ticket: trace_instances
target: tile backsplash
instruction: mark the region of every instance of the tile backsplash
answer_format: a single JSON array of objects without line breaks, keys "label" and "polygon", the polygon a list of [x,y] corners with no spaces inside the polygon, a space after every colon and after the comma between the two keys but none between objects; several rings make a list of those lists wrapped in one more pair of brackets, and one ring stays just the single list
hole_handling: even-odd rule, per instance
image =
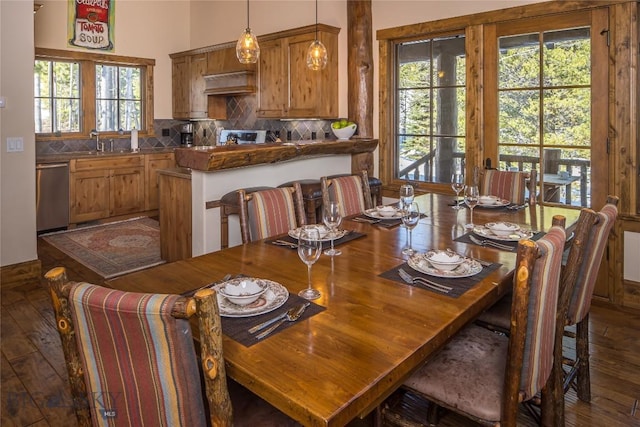
[{"label": "tile backsplash", "polygon": [[[227,97],[227,120],[193,120],[194,145],[216,145],[216,128],[233,129],[254,129],[267,130],[269,135],[279,135],[281,140],[286,141],[335,139],[330,127],[331,120],[294,120],[260,119],[256,117],[256,99],[255,95]],[[188,122],[172,119],[156,119],[153,124],[155,136],[147,137],[139,136],[139,149],[158,148],[180,146],[180,131],[181,125]],[[96,150],[96,139],[79,139],[77,140],[62,140],[38,141],[36,145],[36,155],[41,155],[80,151],[89,151]],[[130,149],[130,140],[128,131],[122,138],[113,138],[114,151]],[[108,151],[110,137],[104,140]],[[168,132],[168,136],[163,136],[163,131]]]}]

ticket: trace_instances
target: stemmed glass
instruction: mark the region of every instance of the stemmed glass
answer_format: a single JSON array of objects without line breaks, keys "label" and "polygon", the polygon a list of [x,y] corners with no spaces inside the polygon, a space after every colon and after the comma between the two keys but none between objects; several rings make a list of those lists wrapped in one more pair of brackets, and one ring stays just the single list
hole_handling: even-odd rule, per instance
[{"label": "stemmed glass", "polygon": [[464,175],[461,173],[453,173],[451,179],[451,188],[455,191],[456,195],[455,206],[454,204],[453,209],[458,210],[462,209],[459,202],[459,194],[464,188]]},{"label": "stemmed glass", "polygon": [[323,222],[325,226],[329,229],[330,233],[329,233],[331,244],[330,249],[325,250],[323,254],[330,256],[336,256],[341,255],[342,251],[334,249],[334,241],[338,228],[341,224],[342,218],[340,211],[340,206],[338,202],[332,201],[327,205],[323,208]]},{"label": "stemmed glass", "polygon": [[470,186],[466,186],[465,188],[464,203],[469,207],[471,212],[470,217],[470,222],[464,226],[469,229],[474,229],[473,218],[473,213],[474,207],[478,204],[479,196],[479,191],[477,186],[472,185]]},{"label": "stemmed glass", "polygon": [[[406,206],[410,205],[414,199],[414,189],[412,185],[408,184],[403,184],[400,188],[400,195],[399,210],[404,211]],[[410,254],[410,249],[407,245],[402,251],[403,254]],[[409,231],[405,226],[406,234],[406,240],[409,241]]]},{"label": "stemmed glass", "polygon": [[301,228],[298,240],[298,254],[301,260],[307,265],[308,279],[308,287],[297,294],[306,299],[311,300],[319,298],[321,294],[318,290],[312,288],[311,281],[311,273],[312,265],[319,259],[322,249],[319,230],[315,227],[311,226],[306,226]]},{"label": "stemmed glass", "polygon": [[413,255],[415,252],[412,247],[412,231],[417,224],[420,218],[420,213],[419,208],[417,203],[413,202],[409,204],[404,206],[402,213],[402,222],[408,231],[408,247],[401,253],[408,255]]},{"label": "stemmed glass", "polygon": [[401,204],[400,208],[402,209],[404,205],[408,205],[412,203],[414,199],[414,189],[412,185],[408,184],[403,184],[400,188],[400,204]]}]

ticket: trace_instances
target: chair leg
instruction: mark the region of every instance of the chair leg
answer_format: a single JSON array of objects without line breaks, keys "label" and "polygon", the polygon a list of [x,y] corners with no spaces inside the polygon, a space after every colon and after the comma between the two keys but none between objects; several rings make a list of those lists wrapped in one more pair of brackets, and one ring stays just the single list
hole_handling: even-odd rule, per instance
[{"label": "chair leg", "polygon": [[578,369],[577,382],[578,398],[585,402],[590,402],[591,398],[590,388],[589,349],[589,315],[587,314],[581,322],[577,323],[576,328],[576,348]]}]

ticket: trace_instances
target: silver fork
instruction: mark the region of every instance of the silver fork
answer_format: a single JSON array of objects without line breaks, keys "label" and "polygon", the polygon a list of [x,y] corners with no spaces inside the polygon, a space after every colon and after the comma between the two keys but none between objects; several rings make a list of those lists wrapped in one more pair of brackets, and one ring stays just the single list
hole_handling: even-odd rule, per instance
[{"label": "silver fork", "polygon": [[406,282],[410,284],[419,284],[425,286],[443,293],[449,293],[453,288],[434,282],[419,276],[413,276],[408,273],[404,269],[400,268],[398,272],[401,278]]},{"label": "silver fork", "polygon": [[495,242],[491,240],[486,240],[488,239],[481,240],[472,235],[469,235],[470,240],[476,244],[482,246],[488,246],[503,250],[511,251],[514,249],[510,246],[506,245]]}]

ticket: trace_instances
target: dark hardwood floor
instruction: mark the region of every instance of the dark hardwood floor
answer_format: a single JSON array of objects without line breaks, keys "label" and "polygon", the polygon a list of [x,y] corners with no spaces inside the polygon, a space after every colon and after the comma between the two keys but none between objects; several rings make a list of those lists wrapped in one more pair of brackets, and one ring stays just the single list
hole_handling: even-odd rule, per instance
[{"label": "dark hardwood floor", "polygon": [[[15,426],[74,426],[75,420],[70,405],[70,396],[63,356],[48,294],[41,282],[3,290],[1,294],[1,406],[0,424],[4,427]],[[604,426],[608,427],[627,426],[640,426],[640,409],[638,403],[640,396],[640,311],[626,310],[598,304],[591,309],[591,368],[592,402],[587,404],[578,400],[574,392],[569,392],[566,398],[566,426]],[[61,264],[66,267],[70,280],[80,280],[102,284],[102,278],[39,239],[38,252],[44,271]],[[474,426],[474,423],[453,414],[442,417],[441,426]],[[523,411],[519,423],[524,426],[536,425]],[[361,426],[371,420],[356,423]]]}]

